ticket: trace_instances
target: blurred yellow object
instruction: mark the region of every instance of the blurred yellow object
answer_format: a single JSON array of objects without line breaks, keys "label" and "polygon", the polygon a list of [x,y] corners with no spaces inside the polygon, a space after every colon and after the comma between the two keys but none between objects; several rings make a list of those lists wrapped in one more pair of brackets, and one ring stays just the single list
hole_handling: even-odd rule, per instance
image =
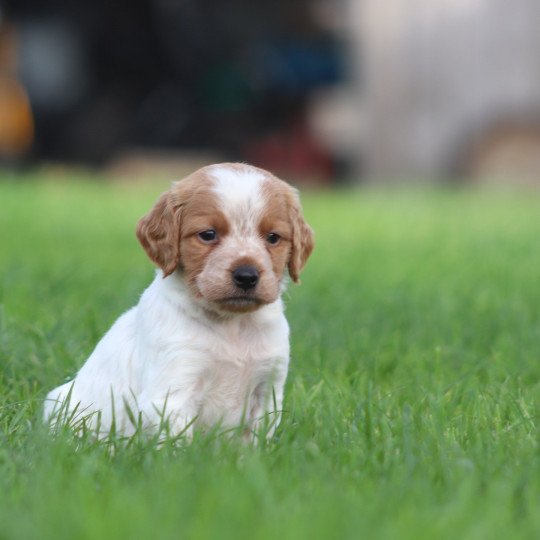
[{"label": "blurred yellow object", "polygon": [[0,158],[13,158],[20,157],[24,152],[28,150],[33,140],[34,130],[33,120],[30,106],[28,98],[22,86],[18,83],[16,79],[8,75],[0,75]]}]

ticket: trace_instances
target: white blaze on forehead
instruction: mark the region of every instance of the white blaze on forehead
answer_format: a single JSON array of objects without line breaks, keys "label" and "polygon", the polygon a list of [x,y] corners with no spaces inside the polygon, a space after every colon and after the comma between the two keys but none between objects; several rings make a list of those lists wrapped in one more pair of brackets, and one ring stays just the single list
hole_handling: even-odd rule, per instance
[{"label": "white blaze on forehead", "polygon": [[219,198],[219,203],[225,214],[231,220],[231,224],[234,228],[249,229],[253,230],[257,225],[263,210],[265,203],[261,188],[266,178],[264,174],[255,169],[248,166],[229,167],[225,165],[219,165],[212,167],[209,172],[215,181],[213,189]]}]

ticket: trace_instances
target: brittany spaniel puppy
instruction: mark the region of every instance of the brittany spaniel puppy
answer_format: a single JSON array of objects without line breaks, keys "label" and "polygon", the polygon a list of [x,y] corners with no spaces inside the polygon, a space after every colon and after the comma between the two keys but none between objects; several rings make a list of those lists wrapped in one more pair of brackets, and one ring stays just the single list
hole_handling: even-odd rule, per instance
[{"label": "brittany spaniel puppy", "polygon": [[220,164],[202,168],[171,187],[138,223],[137,237],[151,260],[159,267],[154,280],[142,295],[138,304],[120,317],[103,337],[73,380],[51,391],[45,400],[44,417],[51,424],[63,422],[90,427],[103,437],[113,430],[118,434],[131,435],[139,425],[150,433],[166,429],[172,435],[191,434],[192,429],[218,425],[227,428],[243,426],[246,434],[257,431],[262,422],[267,422],[269,436],[278,424],[289,360],[289,330],[280,296],[286,284],[286,270],[295,283],[313,248],[313,232],[303,219],[297,191],[265,170],[242,164]]}]

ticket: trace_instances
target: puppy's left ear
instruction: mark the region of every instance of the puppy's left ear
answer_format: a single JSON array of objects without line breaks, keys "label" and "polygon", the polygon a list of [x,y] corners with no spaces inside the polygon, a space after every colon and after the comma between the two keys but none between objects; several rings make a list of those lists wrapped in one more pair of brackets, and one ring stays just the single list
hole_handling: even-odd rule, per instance
[{"label": "puppy's left ear", "polygon": [[312,228],[306,222],[303,216],[298,194],[296,190],[289,188],[289,212],[292,228],[292,245],[288,265],[289,274],[295,283],[299,283],[299,275],[312,251],[314,247],[314,236]]},{"label": "puppy's left ear", "polygon": [[137,237],[151,260],[162,269],[165,277],[171,274],[178,266],[180,262],[180,243],[181,213],[182,205],[176,202],[171,190],[162,194],[150,212],[139,220],[136,231]]}]

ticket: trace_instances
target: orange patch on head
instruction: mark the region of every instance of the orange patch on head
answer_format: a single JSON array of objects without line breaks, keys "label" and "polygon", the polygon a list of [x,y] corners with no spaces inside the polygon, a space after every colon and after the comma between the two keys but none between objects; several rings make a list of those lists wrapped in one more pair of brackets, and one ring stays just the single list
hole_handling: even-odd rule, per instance
[{"label": "orange patch on head", "polygon": [[[276,276],[282,276],[288,262],[291,250],[292,242],[292,229],[289,217],[287,205],[287,190],[290,189],[288,185],[274,178],[271,178],[264,183],[262,190],[265,201],[264,211],[258,225],[258,229],[261,237],[265,242],[272,261],[272,268]],[[275,244],[270,243],[268,240],[270,234],[278,235],[279,239]]]},{"label": "orange patch on head", "polygon": [[219,212],[217,203],[211,189],[213,182],[203,170],[197,171],[180,182],[175,183],[168,191],[162,194],[150,212],[139,221],[136,232],[139,240],[151,260],[163,270],[164,276],[168,276],[177,268],[183,264],[182,244],[187,235],[195,234],[195,228],[199,225],[204,228],[206,218],[211,219],[223,229],[223,216]]},{"label": "orange patch on head", "polygon": [[314,247],[313,230],[304,220],[297,191],[285,182],[275,177],[271,176],[263,187],[263,195],[266,201],[265,210],[259,226],[261,233],[264,237],[271,232],[277,233],[281,238],[278,244],[269,246],[275,273],[282,273],[285,267],[288,266],[290,276],[295,282],[299,282],[299,275]]},{"label": "orange patch on head", "polygon": [[[196,296],[200,295],[195,282],[197,277],[202,271],[211,252],[228,233],[230,229],[230,225],[226,217],[218,207],[215,194],[207,190],[199,192],[197,196],[193,197],[186,209],[182,225],[182,230],[180,243],[181,259],[181,266],[185,273],[186,281]],[[199,233],[213,229],[216,233],[216,243],[206,243],[201,240]]]}]

